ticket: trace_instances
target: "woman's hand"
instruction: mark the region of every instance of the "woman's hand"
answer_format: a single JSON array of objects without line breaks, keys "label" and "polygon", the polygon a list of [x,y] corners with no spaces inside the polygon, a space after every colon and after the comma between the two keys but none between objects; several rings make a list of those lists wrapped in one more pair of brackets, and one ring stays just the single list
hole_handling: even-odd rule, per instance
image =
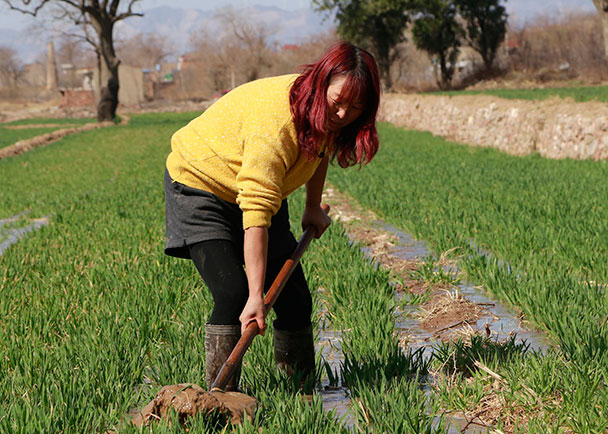
[{"label": "woman's hand", "polygon": [[246,304],[239,318],[241,322],[241,334],[243,334],[250,323],[256,321],[258,325],[260,334],[264,336],[266,327],[264,312],[264,304],[263,297],[259,296],[249,296]]},{"label": "woman's hand", "polygon": [[245,229],[244,240],[244,256],[246,272],[249,289],[249,296],[246,304],[239,318],[241,322],[241,329],[243,334],[249,322],[256,321],[258,324],[260,334],[264,334],[266,325],[264,319],[264,304],[263,300],[268,242],[268,231],[266,227],[250,227]]},{"label": "woman's hand", "polygon": [[323,210],[320,205],[307,205],[304,211],[302,219],[302,228],[305,230],[307,227],[312,226],[316,229],[315,238],[319,238],[324,232],[331,223],[331,219],[329,217]]}]

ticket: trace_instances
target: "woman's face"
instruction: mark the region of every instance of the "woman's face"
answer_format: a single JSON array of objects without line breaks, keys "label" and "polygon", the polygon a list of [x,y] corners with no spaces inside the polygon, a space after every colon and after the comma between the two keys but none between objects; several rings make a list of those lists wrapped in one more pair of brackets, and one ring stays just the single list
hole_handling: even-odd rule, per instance
[{"label": "woman's face", "polygon": [[363,103],[360,101],[343,101],[339,98],[342,92],[342,87],[346,79],[344,75],[333,77],[327,91],[328,115],[328,129],[333,132],[338,131],[357,119],[362,113],[364,109]]}]

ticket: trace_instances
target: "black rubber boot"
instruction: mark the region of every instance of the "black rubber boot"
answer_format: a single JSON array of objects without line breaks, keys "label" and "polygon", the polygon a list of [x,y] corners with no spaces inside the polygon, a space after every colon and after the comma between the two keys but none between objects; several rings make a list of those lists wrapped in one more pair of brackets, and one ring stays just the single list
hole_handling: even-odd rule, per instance
[{"label": "black rubber boot", "polygon": [[[222,366],[229,356],[241,336],[241,325],[218,325],[206,324],[205,329],[206,372],[206,379],[207,389],[210,390]],[[225,391],[237,391],[241,372],[241,365],[239,364],[234,374],[225,387]]]},{"label": "black rubber boot", "polygon": [[302,388],[310,390],[304,390],[305,393],[311,393],[314,386],[315,362],[315,356],[312,325],[303,329],[294,331],[282,331],[274,327],[274,351],[276,366],[283,371],[290,377],[298,376]]}]

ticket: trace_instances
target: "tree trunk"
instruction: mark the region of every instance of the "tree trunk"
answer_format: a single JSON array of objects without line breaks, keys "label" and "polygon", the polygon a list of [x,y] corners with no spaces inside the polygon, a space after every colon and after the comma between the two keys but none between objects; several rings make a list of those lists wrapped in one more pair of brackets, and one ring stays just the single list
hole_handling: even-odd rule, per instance
[{"label": "tree trunk", "polygon": [[494,76],[494,65],[495,53],[486,53],[486,55],[481,57],[484,63],[484,72],[485,78],[490,78]]},{"label": "tree trunk", "polygon": [[97,106],[97,118],[99,122],[108,121],[113,121],[116,116],[116,111],[118,104],[119,78],[118,71],[120,61],[116,56],[113,45],[113,39],[112,35],[113,29],[113,23],[92,21],[99,38],[98,66],[99,74],[99,79],[100,99]]},{"label": "tree trunk", "polygon": [[608,58],[608,0],[592,0],[600,16],[602,24],[603,29],[604,43],[605,52],[603,57]]},{"label": "tree trunk", "polygon": [[386,91],[392,91],[392,82],[390,72],[391,61],[390,58],[390,49],[386,46],[375,45],[375,49],[377,56],[377,61],[380,71],[383,84]]},{"label": "tree trunk", "polygon": [[97,106],[97,118],[99,122],[114,120],[118,103],[119,80],[118,77],[118,65],[109,67],[102,57],[104,56],[99,56],[99,65],[98,63],[100,82],[99,81],[100,99]]},{"label": "tree trunk", "polygon": [[384,57],[379,56],[378,63],[379,63],[379,67],[382,72],[383,79],[386,91],[392,91],[392,81],[390,73],[390,65],[391,63],[389,59]]},{"label": "tree trunk", "polygon": [[449,69],[445,55],[441,52],[439,56],[440,74],[440,79],[438,85],[441,90],[447,90],[450,88],[451,78],[449,73]]}]

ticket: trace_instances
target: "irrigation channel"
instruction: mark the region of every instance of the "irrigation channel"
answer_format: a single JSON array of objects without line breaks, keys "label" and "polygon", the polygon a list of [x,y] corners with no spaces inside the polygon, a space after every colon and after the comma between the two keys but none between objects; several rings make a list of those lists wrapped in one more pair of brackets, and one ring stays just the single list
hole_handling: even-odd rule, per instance
[{"label": "irrigation channel", "polygon": [[[501,341],[514,336],[517,342],[526,342],[531,350],[544,352],[550,345],[545,335],[529,327],[507,307],[483,293],[480,288],[469,282],[461,281],[443,288],[431,288],[426,283],[411,278],[411,274],[433,255],[425,243],[381,220],[372,212],[359,207],[353,199],[328,184],[324,194],[324,201],[330,205],[332,218],[342,224],[352,242],[358,244],[365,255],[378,266],[386,267],[402,277],[405,289],[395,281],[395,296],[401,301],[406,294],[421,294],[429,289],[433,289],[434,297],[421,306],[416,304],[406,305],[397,311],[396,327],[402,347],[405,351],[424,348],[424,356],[430,359],[434,347],[442,341],[475,335],[484,335]],[[352,429],[356,426],[356,420],[350,409],[349,391],[340,384],[338,375],[338,384],[329,385],[329,379],[322,382],[323,389],[320,393],[326,410],[334,410],[337,416],[343,418],[345,426]],[[325,323],[319,336],[318,350],[333,372],[340,372],[340,364],[345,360],[340,347],[341,331],[331,329]],[[458,416],[450,415],[446,417],[449,434],[486,432],[489,426]],[[436,265],[445,273],[458,273],[457,267],[441,258]],[[429,387],[426,393],[432,393]],[[477,250],[482,255],[487,253]]]},{"label": "irrigation channel", "polygon": [[46,217],[29,219],[25,217],[31,211],[25,211],[8,218],[0,219],[0,255],[13,244],[17,242],[28,233],[49,224],[49,220],[48,216]]}]

